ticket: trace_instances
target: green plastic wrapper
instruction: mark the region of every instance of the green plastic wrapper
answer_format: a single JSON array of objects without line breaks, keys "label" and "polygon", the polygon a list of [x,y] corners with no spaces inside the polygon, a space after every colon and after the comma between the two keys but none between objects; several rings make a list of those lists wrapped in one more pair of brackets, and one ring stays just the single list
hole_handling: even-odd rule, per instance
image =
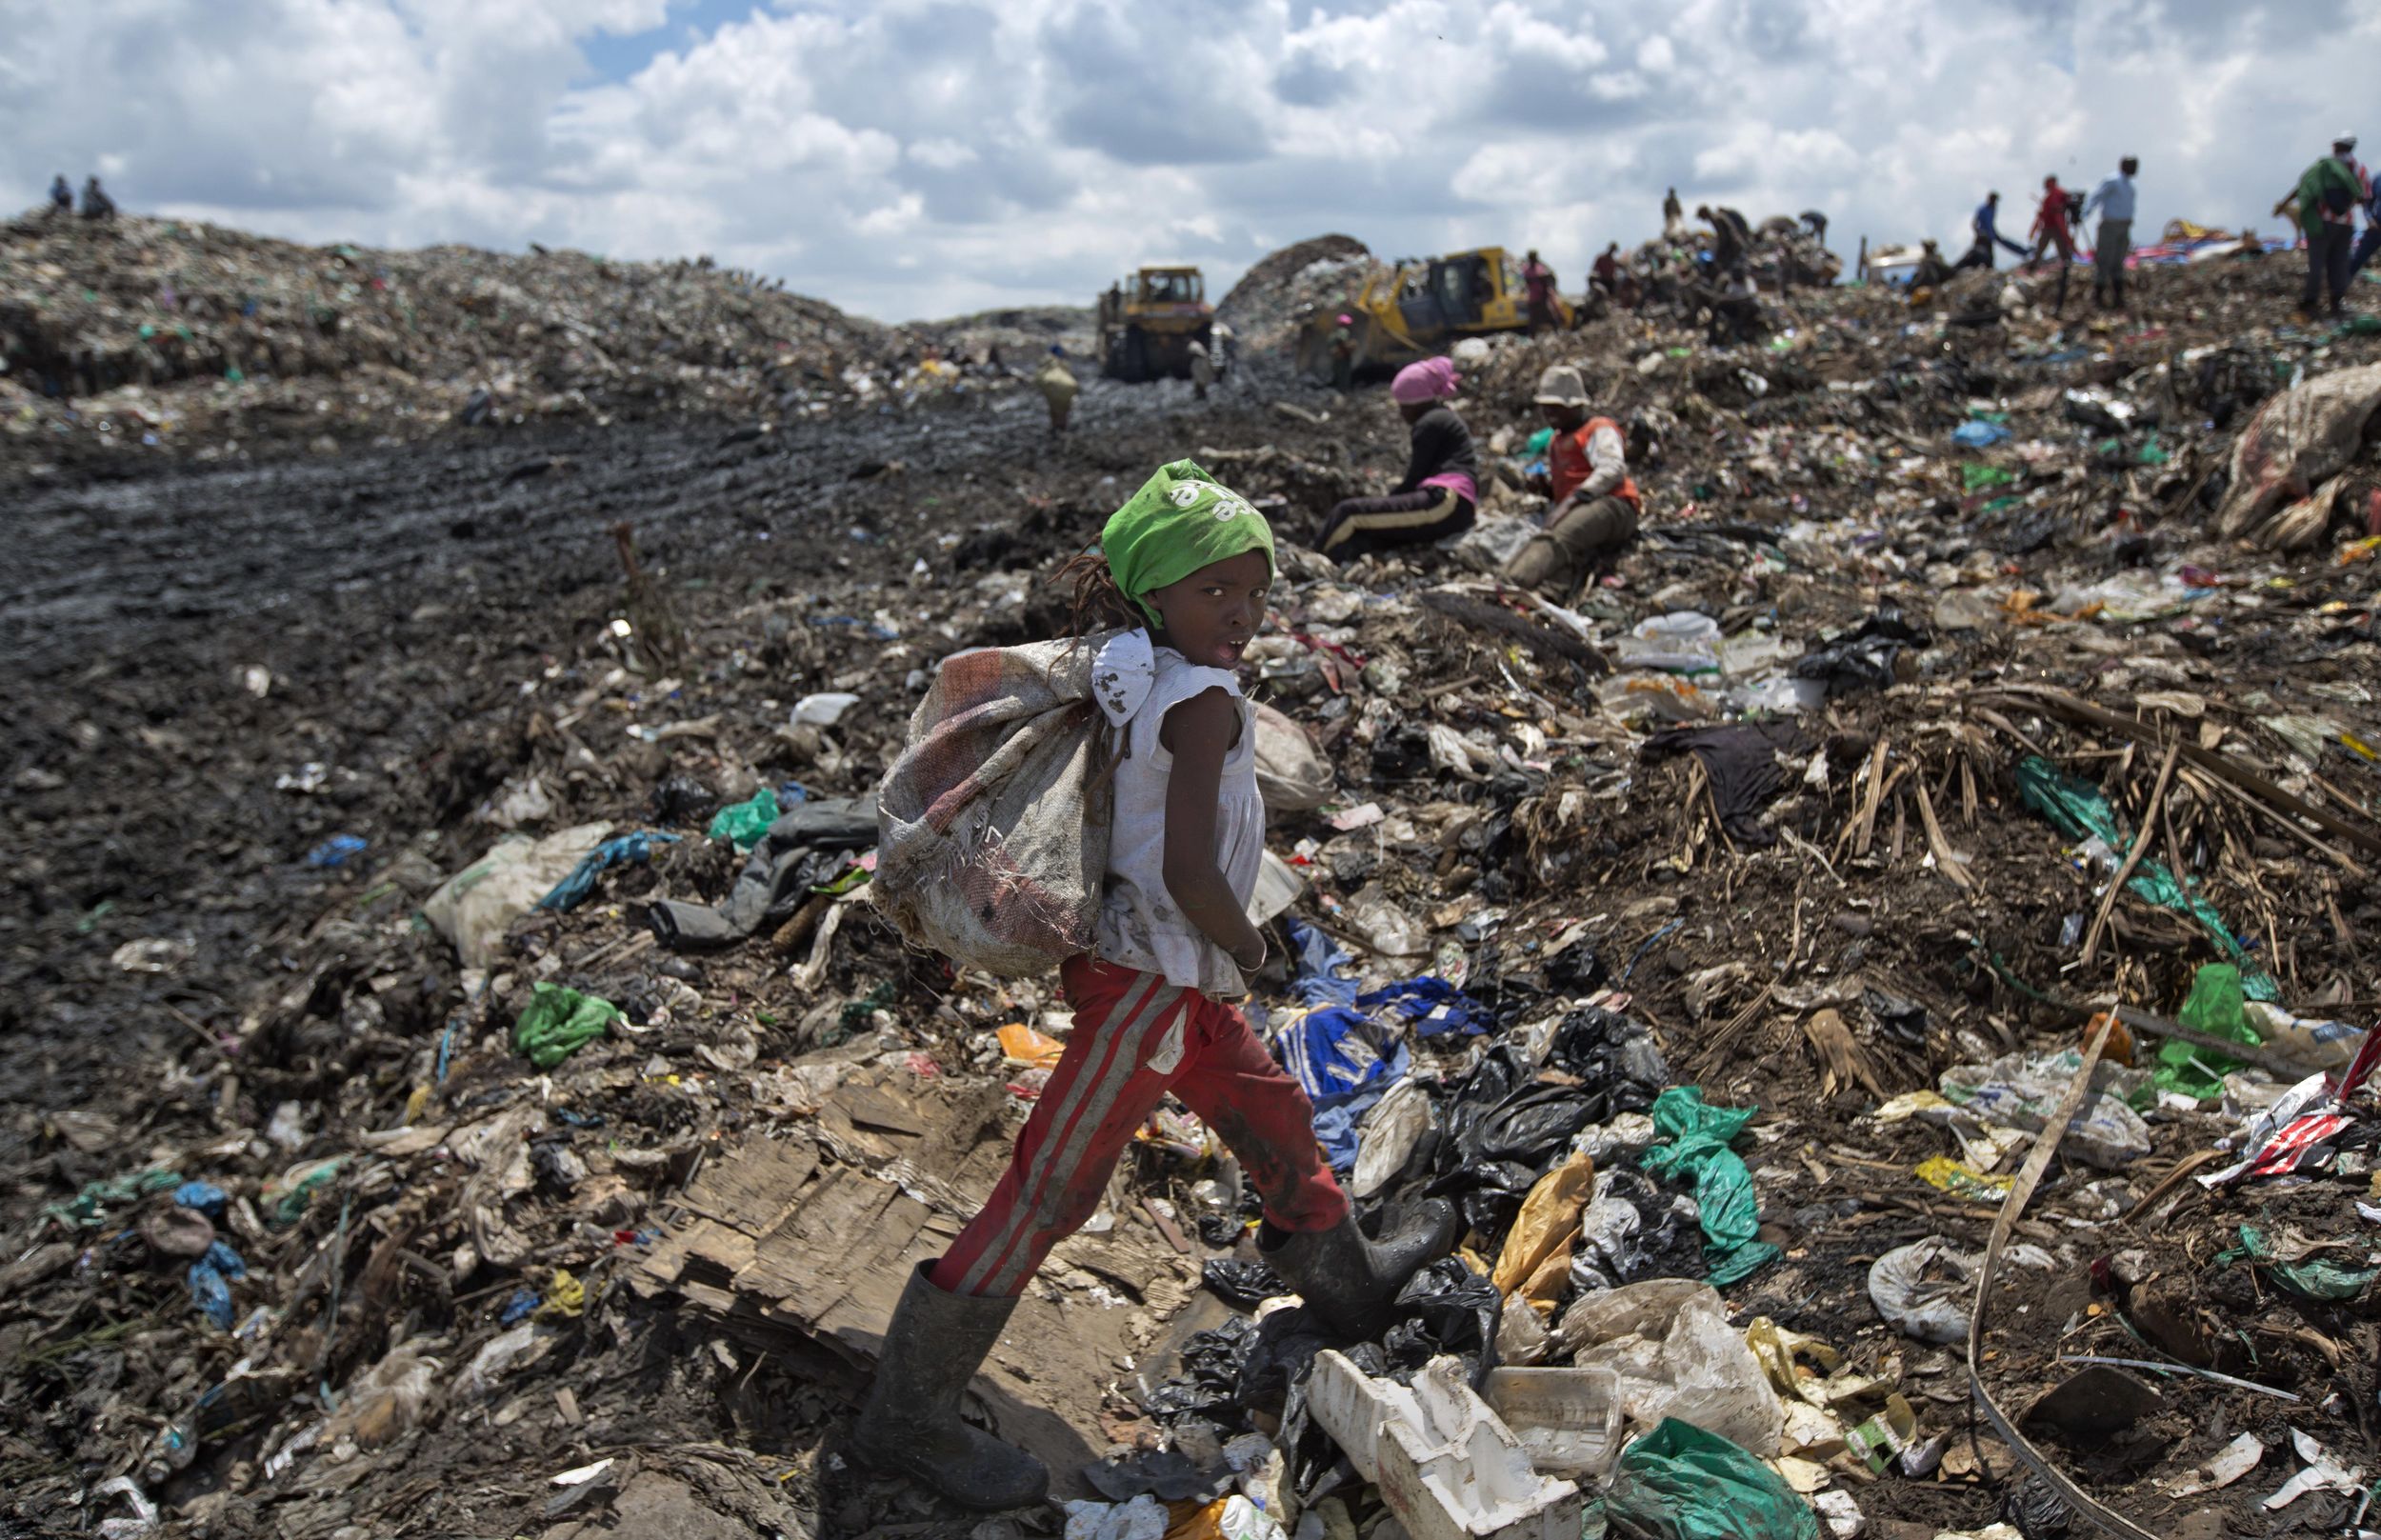
[{"label": "green plastic wrapper", "polygon": [[[2244,1011],[2246,993],[2240,970],[2230,964],[2207,964],[2197,969],[2191,993],[2179,1013],[2180,1024],[2195,1030],[2252,1046],[2262,1045],[2262,1036],[2248,1023]],[[2152,1082],[2159,1090],[2172,1090],[2203,1100],[2223,1094],[2222,1075],[2239,1067],[2239,1063],[2213,1050],[2188,1042],[2169,1041],[2160,1047]]]},{"label": "green plastic wrapper", "polygon": [[[2130,848],[2131,836],[2096,787],[2065,773],[2046,758],[2031,754],[2017,765],[2016,775],[2023,799],[2063,833],[2078,841],[2097,836],[2111,851],[2122,852]],[[2128,890],[2147,902],[2184,916],[2202,927],[2225,956],[2237,966],[2246,998],[2277,1002],[2280,986],[2270,974],[2251,965],[2246,951],[2211,903],[2191,891],[2163,862],[2145,855],[2126,883]]]},{"label": "green plastic wrapper", "polygon": [[1820,1527],[1815,1511],[1763,1462],[1732,1442],[1672,1417],[1664,1421],[1623,1451],[1605,1497],[1604,1511],[1609,1534],[1630,1540],[1819,1540]]},{"label": "green plastic wrapper", "polygon": [[781,813],[775,791],[772,788],[764,787],[747,801],[723,808],[714,814],[707,832],[711,839],[731,839],[738,850],[749,850],[759,842]]},{"label": "green plastic wrapper", "polygon": [[1641,1169],[1659,1177],[1693,1176],[1702,1230],[1714,1264],[1705,1280],[1716,1288],[1737,1282],[1780,1254],[1779,1247],[1758,1240],[1758,1204],[1749,1169],[1730,1146],[1759,1110],[1755,1108],[1732,1109],[1708,1107],[1698,1087],[1673,1087],[1659,1093],[1651,1113],[1657,1130],[1672,1141],[1646,1150]]},{"label": "green plastic wrapper", "polygon": [[588,1043],[605,1035],[611,1022],[622,1017],[620,1010],[608,1000],[561,986],[539,982],[533,986],[532,999],[517,1018],[512,1046],[541,1070],[553,1068]]},{"label": "green plastic wrapper", "polygon": [[2277,1260],[2275,1249],[2260,1230],[2244,1224],[2239,1230],[2240,1247],[2218,1253],[2216,1261],[2224,1266],[2244,1259],[2265,1269],[2300,1295],[2318,1300],[2340,1302],[2357,1299],[2381,1272],[2381,1268],[2352,1268],[2317,1253],[2288,1262]]},{"label": "green plastic wrapper", "polygon": [[1968,461],[1961,466],[1964,490],[1972,491],[1993,487],[2011,485],[2018,479],[2014,472],[2004,468]]}]

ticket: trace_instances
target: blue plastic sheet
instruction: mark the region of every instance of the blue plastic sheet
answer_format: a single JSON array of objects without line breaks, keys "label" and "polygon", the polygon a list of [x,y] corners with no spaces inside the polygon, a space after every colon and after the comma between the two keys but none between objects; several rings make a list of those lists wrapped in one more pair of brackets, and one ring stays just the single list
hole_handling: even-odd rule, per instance
[{"label": "blue plastic sheet", "polygon": [[1971,420],[1962,424],[1951,434],[1955,444],[1974,450],[1988,448],[2010,439],[2012,435],[2008,429],[2000,425],[1981,420]]},{"label": "blue plastic sheet", "polygon": [[1313,1104],[1316,1138],[1334,1171],[1351,1170],[1357,1155],[1356,1122],[1410,1071],[1411,1052],[1401,1041],[1384,1045],[1381,1028],[1357,1010],[1341,1005],[1315,1010],[1282,1032],[1275,1048],[1289,1072],[1301,1083]]},{"label": "blue plastic sheet", "polygon": [[665,832],[643,830],[607,840],[580,860],[576,867],[538,901],[538,909],[564,911],[575,909],[591,895],[600,873],[612,866],[646,862],[656,846],[678,842],[678,836]]}]

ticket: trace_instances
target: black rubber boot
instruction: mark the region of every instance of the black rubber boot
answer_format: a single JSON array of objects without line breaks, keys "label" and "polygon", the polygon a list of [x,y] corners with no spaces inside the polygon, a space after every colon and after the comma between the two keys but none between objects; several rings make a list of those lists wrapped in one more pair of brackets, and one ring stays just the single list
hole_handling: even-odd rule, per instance
[{"label": "black rubber boot", "polygon": [[851,1435],[852,1450],[872,1467],[908,1476],[961,1506],[988,1511],[1041,1503],[1047,1494],[1048,1472],[1038,1460],[961,1420],[959,1406],[967,1386],[1016,1308],[1016,1298],[963,1296],[941,1290],[928,1279],[934,1261],[928,1261],[911,1275],[887,1330],[870,1394]]},{"label": "black rubber boot", "polygon": [[1401,1289],[1420,1269],[1451,1252],[1456,1240],[1457,1215],[1451,1203],[1435,1199],[1420,1204],[1397,1230],[1375,1242],[1363,1235],[1352,1213],[1331,1230],[1285,1233],[1267,1222],[1260,1230],[1259,1252],[1331,1330],[1355,1341],[1375,1339],[1398,1319],[1392,1304]]}]

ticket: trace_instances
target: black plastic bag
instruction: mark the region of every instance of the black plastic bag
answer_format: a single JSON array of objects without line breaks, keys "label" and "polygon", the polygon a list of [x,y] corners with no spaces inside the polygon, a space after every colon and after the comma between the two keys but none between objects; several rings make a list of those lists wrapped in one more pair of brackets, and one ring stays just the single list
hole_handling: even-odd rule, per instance
[{"label": "black plastic bag", "polygon": [[1898,610],[1888,607],[1851,632],[1799,657],[1792,670],[1797,677],[1823,680],[1831,698],[1885,689],[1894,682],[1894,662],[1904,650],[1928,645],[1929,633],[1905,620]]},{"label": "black plastic bag", "polygon": [[1404,1383],[1434,1357],[1449,1353],[1465,1362],[1469,1380],[1475,1388],[1485,1384],[1488,1373],[1495,1368],[1495,1333],[1503,1303],[1491,1280],[1473,1271],[1460,1259],[1448,1256],[1419,1270],[1400,1291],[1395,1304],[1409,1317],[1385,1334],[1381,1347],[1392,1377]]},{"label": "black plastic bag", "polygon": [[1202,1282],[1211,1291],[1239,1310],[1252,1310],[1265,1300],[1295,1291],[1268,1265],[1262,1262],[1219,1258],[1207,1261],[1202,1270]]},{"label": "black plastic bag", "polygon": [[1880,1030],[1902,1043],[1912,1046],[1923,1046],[1927,1036],[1928,1013],[1923,1005],[1874,987],[1864,990],[1863,1001],[1871,1017]]}]

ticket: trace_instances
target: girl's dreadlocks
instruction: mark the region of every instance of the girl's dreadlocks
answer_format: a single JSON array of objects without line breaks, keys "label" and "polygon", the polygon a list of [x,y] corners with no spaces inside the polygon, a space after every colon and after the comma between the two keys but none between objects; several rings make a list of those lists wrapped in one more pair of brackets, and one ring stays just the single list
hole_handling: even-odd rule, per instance
[{"label": "girl's dreadlocks", "polygon": [[1101,630],[1142,627],[1146,621],[1118,587],[1104,555],[1095,549],[1074,554],[1046,581],[1071,592],[1068,635],[1086,637]]}]

